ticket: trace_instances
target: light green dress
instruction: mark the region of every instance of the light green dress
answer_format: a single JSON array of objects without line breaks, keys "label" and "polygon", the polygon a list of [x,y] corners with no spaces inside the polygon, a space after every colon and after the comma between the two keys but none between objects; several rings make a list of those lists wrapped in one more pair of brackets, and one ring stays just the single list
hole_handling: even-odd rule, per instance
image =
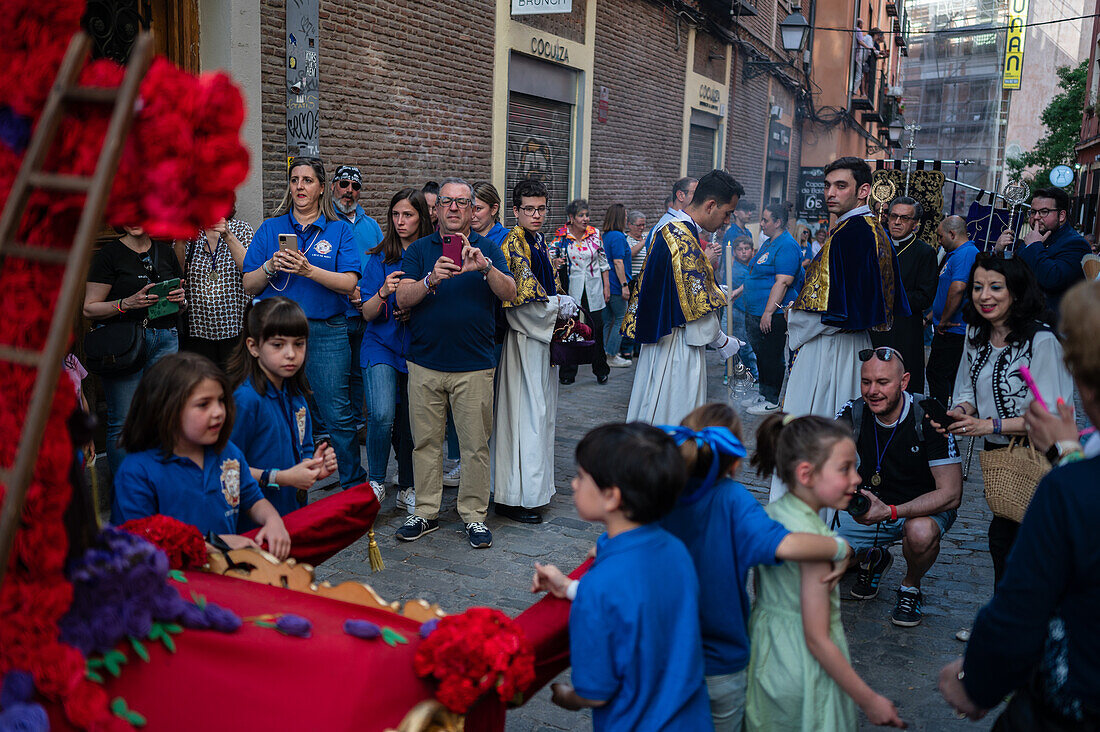
[{"label": "light green dress", "polygon": [[[748,667],[745,730],[849,731],[857,728],[858,718],[854,702],[827,673],[810,652],[806,644],[802,624],[800,592],[801,572],[798,562],[785,562],[779,566],[756,566],[757,588],[756,602],[750,619],[751,659]],[[834,535],[811,508],[793,494],[788,493],[766,507],[766,512],[792,532],[805,532],[830,536]],[[830,601],[830,637],[847,659],[849,654],[840,616],[839,591],[834,587]]]}]

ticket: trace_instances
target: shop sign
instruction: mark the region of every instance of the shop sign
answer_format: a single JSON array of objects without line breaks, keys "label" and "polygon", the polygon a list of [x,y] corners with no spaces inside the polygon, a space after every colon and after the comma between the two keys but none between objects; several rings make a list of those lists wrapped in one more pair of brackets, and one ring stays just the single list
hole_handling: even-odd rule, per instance
[{"label": "shop sign", "polygon": [[1008,25],[1003,73],[1002,89],[1019,89],[1021,84],[1022,66],[1028,6],[1028,0],[1008,0]]},{"label": "shop sign", "polygon": [[773,120],[770,126],[768,146],[768,157],[772,159],[788,160],[790,156],[791,128],[778,122]]},{"label": "shop sign", "polygon": [[607,87],[601,86],[597,106],[597,120],[601,123],[607,123],[609,112],[609,91]]},{"label": "shop sign", "polygon": [[828,216],[825,204],[824,192],[825,186],[825,175],[823,167],[801,167],[800,171],[798,189],[798,206],[797,217],[808,220],[817,220]]},{"label": "shop sign", "polygon": [[698,99],[696,105],[699,108],[721,115],[724,107],[722,100],[722,88],[705,83],[699,85]]},{"label": "shop sign", "polygon": [[569,63],[568,48],[557,41],[552,41],[543,39],[536,37],[532,37],[530,46],[531,52],[537,56],[561,63]]},{"label": "shop sign", "polygon": [[511,0],[511,15],[524,15],[570,13],[572,12],[572,0]]}]

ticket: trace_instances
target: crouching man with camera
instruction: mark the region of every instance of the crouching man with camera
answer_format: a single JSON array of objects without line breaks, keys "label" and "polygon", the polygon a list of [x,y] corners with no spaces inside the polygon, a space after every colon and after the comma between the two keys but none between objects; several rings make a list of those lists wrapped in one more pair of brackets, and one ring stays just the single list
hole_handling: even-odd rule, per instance
[{"label": "crouching man with camera", "polygon": [[927,409],[920,404],[923,397],[905,392],[910,378],[899,352],[888,346],[861,351],[861,398],[848,403],[836,417],[852,426],[860,464],[861,488],[846,511],[837,513],[838,533],[851,544],[859,564],[857,579],[849,594],[863,601],[877,596],[881,579],[894,561],[888,547],[900,541],[907,566],[890,619],[896,626],[913,627],[921,623],[923,597],[920,590],[921,579],[937,559],[941,537],[954,523],[962,492],[961,460],[953,437],[938,433],[928,422]]}]

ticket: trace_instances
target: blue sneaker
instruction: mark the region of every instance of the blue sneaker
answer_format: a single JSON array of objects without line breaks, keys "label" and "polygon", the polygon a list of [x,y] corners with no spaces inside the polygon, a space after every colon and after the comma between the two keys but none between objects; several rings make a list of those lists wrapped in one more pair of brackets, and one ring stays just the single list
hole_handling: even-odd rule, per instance
[{"label": "blue sneaker", "polygon": [[903,591],[899,588],[897,592],[897,599],[896,604],[890,616],[891,622],[895,625],[903,627],[914,627],[920,624],[922,620],[922,612],[923,596],[919,589],[911,589]]},{"label": "blue sneaker", "polygon": [[888,548],[882,547],[874,547],[864,552],[859,564],[856,583],[850,590],[850,595],[854,598],[862,600],[872,599],[877,596],[881,579],[893,562],[893,558]]}]

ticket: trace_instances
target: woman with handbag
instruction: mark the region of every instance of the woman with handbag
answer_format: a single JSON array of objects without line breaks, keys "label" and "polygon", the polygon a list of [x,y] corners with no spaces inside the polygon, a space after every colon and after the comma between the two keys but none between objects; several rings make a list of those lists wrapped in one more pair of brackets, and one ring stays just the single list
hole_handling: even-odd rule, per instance
[{"label": "woman with handbag", "polygon": [[[1021,370],[1022,366],[1029,369],[1046,404],[1054,405],[1058,399],[1073,403],[1073,382],[1063,362],[1062,346],[1052,328],[1042,320],[1046,313],[1044,297],[1030,268],[1020,259],[1008,259],[992,254],[979,254],[971,271],[967,291],[971,294],[962,313],[969,327],[963,357],[956,377],[953,394],[954,407],[947,413],[956,419],[946,430],[958,437],[984,438],[984,449],[988,451],[1008,448],[1012,436],[1026,436],[1023,414],[1033,397]],[[1004,575],[1006,559],[1019,529],[1019,521],[995,513],[990,525],[988,541],[997,585]],[[982,466],[994,463],[1003,456],[987,454]],[[987,485],[987,495],[1001,486]]]},{"label": "woman with handbag", "polygon": [[[85,339],[85,351],[89,354],[108,354],[106,359],[88,359],[86,367],[101,377],[107,406],[106,449],[112,474],[116,472],[126,453],[117,443],[133,397],[144,372],[163,356],[178,351],[177,312],[149,319],[149,307],[159,300],[159,296],[149,291],[159,282],[182,277],[182,271],[169,242],[152,240],[142,227],[126,227],[119,238],[105,243],[95,254],[90,264],[82,315],[96,323]],[[186,304],[182,286],[167,293],[167,300],[183,308]]]},{"label": "woman with handbag", "polygon": [[[939,689],[950,705],[972,719],[979,719],[1013,690],[1012,697],[992,729],[1002,732],[1100,731],[1100,634],[1095,621],[1095,608],[1100,599],[1100,543],[1095,541],[1095,517],[1100,511],[1100,458],[1087,459],[1078,440],[1078,430],[1071,403],[1057,403],[1044,394],[1047,405],[1058,408],[1057,416],[1033,401],[1024,419],[1036,448],[1046,451],[1055,467],[1039,484],[1021,526],[1007,572],[992,601],[979,612],[965,656],[944,667],[940,674]],[[1100,289],[1096,282],[1082,282],[1068,291],[1061,303],[1061,329],[1065,336],[1065,361],[1078,388],[1085,413],[1093,424],[1100,423]]]},{"label": "woman with handbag", "polygon": [[[568,293],[588,315],[598,348],[592,364],[592,370],[599,384],[607,383],[610,370],[604,349],[603,336],[603,319],[606,314],[605,306],[611,298],[609,267],[599,230],[589,225],[590,215],[588,203],[583,199],[575,199],[568,204],[565,211],[568,223],[556,231],[556,240],[552,249],[565,259],[568,269]],[[578,367],[566,365],[560,368],[559,381],[563,386],[574,383]]]}]

